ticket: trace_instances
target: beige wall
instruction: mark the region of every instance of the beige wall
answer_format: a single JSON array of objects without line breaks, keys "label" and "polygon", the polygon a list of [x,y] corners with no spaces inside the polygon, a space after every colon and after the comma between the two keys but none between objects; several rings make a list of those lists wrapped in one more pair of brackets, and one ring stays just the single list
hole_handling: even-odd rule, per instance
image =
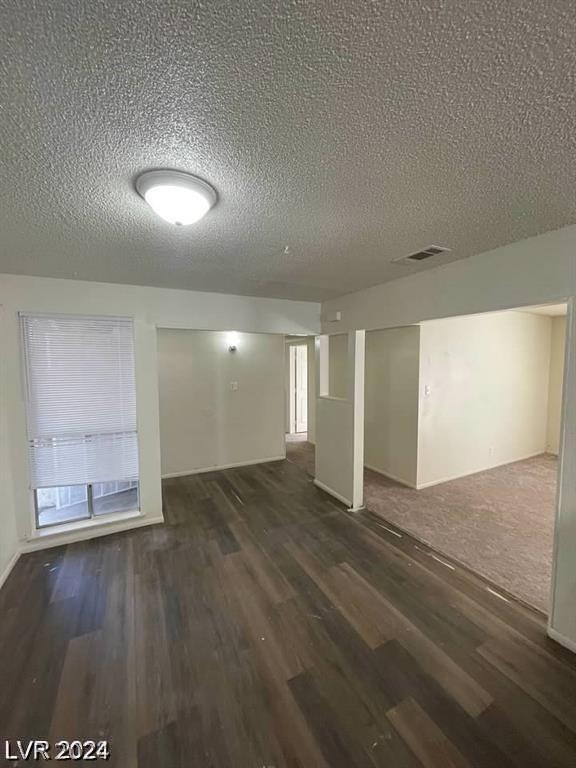
[{"label": "beige wall", "polygon": [[329,337],[329,395],[332,397],[344,398],[347,396],[348,344],[348,338],[347,334],[337,334]]},{"label": "beige wall", "polygon": [[561,422],[561,410],[564,364],[564,352],[566,328],[566,317],[553,317],[552,321],[551,336],[551,355],[549,385],[548,414],[547,441],[547,451],[558,455],[559,451]]},{"label": "beige wall", "polygon": [[315,337],[308,337],[307,341],[308,353],[307,365],[308,367],[308,441],[312,443],[316,443],[316,391],[317,387],[316,382],[316,362]]},{"label": "beige wall", "polygon": [[[546,451],[551,441],[558,441],[563,360],[563,328],[566,319],[522,312],[503,312],[433,321],[417,326],[366,332],[365,433],[365,465],[408,485],[422,487],[465,475]],[[342,334],[330,337],[329,353],[331,394],[345,392],[346,351]]]},{"label": "beige wall", "polygon": [[421,324],[420,411],[418,477],[419,487],[436,483],[544,452],[546,447],[551,328],[550,317],[520,312],[504,312],[469,317],[445,319]]},{"label": "beige wall", "polygon": [[[328,394],[330,374],[330,344],[327,336],[320,336],[316,347],[317,395],[316,425],[315,482],[355,510],[362,506],[363,495],[364,441],[364,410],[365,332],[356,331],[345,336],[345,369],[343,397]],[[342,346],[337,348],[342,354]]]},{"label": "beige wall", "polygon": [[228,351],[227,333],[218,332],[158,329],[158,357],[161,463],[163,476],[181,474],[200,470],[280,458],[285,455],[284,434],[284,337],[279,335],[238,333],[237,352]]},{"label": "beige wall", "polygon": [[[0,587],[7,575],[18,550],[18,539],[12,492],[12,480],[10,468],[10,456],[9,433],[5,416],[9,409],[7,394],[7,367],[4,363],[0,368],[0,410],[2,414],[2,423],[0,427],[0,486],[2,490],[2,502],[0,506]],[[4,362],[8,359],[9,349],[5,335],[0,334],[0,357]],[[0,320],[4,328],[4,309],[0,306]]]},{"label": "beige wall", "polygon": [[[557,303],[576,296],[576,226],[570,226],[457,261],[444,267],[429,270],[322,303],[323,331],[333,333],[359,329],[376,329],[405,326],[426,320],[550,303]],[[573,609],[576,592],[576,561],[573,554],[576,544],[576,491],[573,480],[576,469],[576,399],[567,397],[564,405],[566,417],[564,425],[558,513],[555,540],[555,560],[552,610],[550,614],[549,635],[576,651],[576,614]],[[566,390],[572,392],[576,386],[576,317],[570,309],[567,324]],[[342,319],[336,322],[328,322],[338,311]]]},{"label": "beige wall", "polygon": [[[569,226],[558,230],[517,242],[434,269],[429,269],[392,281],[326,301],[322,303],[323,332],[335,334],[355,329],[379,329],[411,325],[424,320],[560,302],[576,294],[576,226]],[[339,311],[341,320],[328,322]]]},{"label": "beige wall", "polygon": [[418,412],[420,326],[368,332],[366,336],[365,421],[365,465],[410,486],[416,486],[417,480]]},{"label": "beige wall", "polygon": [[[3,504],[0,516],[5,516],[0,533],[0,565],[11,554],[14,526],[17,532],[18,552],[98,536],[101,530],[94,527],[72,531],[55,531],[35,537],[33,500],[29,488],[26,429],[18,320],[18,311],[128,316],[134,318],[137,410],[139,446],[141,516],[119,523],[108,522],[101,527],[103,533],[162,521],[161,474],[159,427],[157,345],[157,327],[231,330],[280,334],[315,334],[319,326],[319,308],[317,304],[135,286],[7,275],[0,275],[0,349],[2,353],[1,380],[5,395],[0,401],[1,442],[0,469],[2,473]],[[278,411],[283,419],[282,400]]]},{"label": "beige wall", "polygon": [[284,363],[285,368],[284,377],[284,386],[285,390],[284,395],[284,427],[285,433],[290,433],[290,355],[289,342],[286,340],[285,346]]}]

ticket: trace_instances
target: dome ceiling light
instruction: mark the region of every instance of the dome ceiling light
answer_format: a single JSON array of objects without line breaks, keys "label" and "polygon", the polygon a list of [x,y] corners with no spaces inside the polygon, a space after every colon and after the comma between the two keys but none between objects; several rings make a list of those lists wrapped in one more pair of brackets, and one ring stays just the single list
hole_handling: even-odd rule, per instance
[{"label": "dome ceiling light", "polygon": [[192,224],[200,220],[215,204],[217,200],[217,194],[214,188],[203,180],[190,174],[173,170],[154,170],[142,173],[136,180],[136,189],[156,214],[169,223],[183,226]]}]

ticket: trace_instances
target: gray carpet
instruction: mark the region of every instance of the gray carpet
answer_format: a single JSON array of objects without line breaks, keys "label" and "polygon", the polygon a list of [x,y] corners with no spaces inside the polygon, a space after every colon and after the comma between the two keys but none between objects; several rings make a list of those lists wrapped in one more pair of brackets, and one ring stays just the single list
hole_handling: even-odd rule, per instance
[{"label": "gray carpet", "polygon": [[[369,509],[443,553],[457,560],[540,610],[548,611],[554,526],[557,471],[557,458],[549,454],[539,456],[417,491],[401,485],[370,470],[365,470],[365,503]],[[314,475],[314,446],[308,442],[287,443],[287,458]]]}]

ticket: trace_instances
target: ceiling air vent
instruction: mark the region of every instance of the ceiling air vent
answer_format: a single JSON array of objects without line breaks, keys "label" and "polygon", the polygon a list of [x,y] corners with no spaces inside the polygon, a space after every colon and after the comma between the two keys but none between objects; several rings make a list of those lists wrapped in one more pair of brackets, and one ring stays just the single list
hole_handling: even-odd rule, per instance
[{"label": "ceiling air vent", "polygon": [[442,246],[430,245],[430,246],[406,256],[403,256],[393,260],[394,262],[415,261],[422,261],[442,253],[451,251],[450,249]]}]

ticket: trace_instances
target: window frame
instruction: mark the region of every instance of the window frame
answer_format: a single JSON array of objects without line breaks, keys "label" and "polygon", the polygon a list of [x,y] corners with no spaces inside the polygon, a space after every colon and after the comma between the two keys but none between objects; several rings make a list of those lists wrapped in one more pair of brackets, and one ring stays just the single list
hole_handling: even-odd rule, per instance
[{"label": "window frame", "polygon": [[[87,482],[73,482],[35,487],[32,481],[32,472],[29,451],[27,456],[28,492],[32,497],[28,504],[30,528],[37,533],[49,529],[97,522],[101,517],[104,524],[109,516],[142,514],[141,505],[140,472],[139,450],[140,444],[137,414],[134,429],[117,434],[134,434],[136,442],[136,475],[128,479],[115,477]],[[131,315],[18,311],[20,361],[26,419],[27,442],[30,446],[29,424],[31,398],[30,363],[27,331],[27,320],[34,319],[77,321],[102,321],[110,323],[114,321],[130,325],[132,363],[135,406],[137,410],[136,365],[136,326],[135,317]],[[38,492],[49,489],[86,487],[86,499],[77,503],[87,506],[87,513],[68,519],[54,522],[40,523],[40,517],[42,510],[39,505]],[[135,490],[136,496],[134,506],[129,509],[112,509],[102,512],[97,512],[98,502],[101,497],[94,495],[94,487],[109,483],[127,483],[131,485],[123,491]],[[117,433],[99,432],[89,432],[85,437],[98,437]],[[60,435],[42,438],[51,442],[60,439]],[[114,493],[124,493],[119,490]],[[103,493],[102,498],[108,495]]]},{"label": "window frame", "polygon": [[[87,488],[87,497],[88,515],[51,523],[40,524],[40,512],[38,504],[38,491],[43,489],[32,489],[35,517],[35,526],[36,530],[42,530],[49,528],[81,522],[85,522],[94,520],[105,519],[108,515],[119,514],[119,510],[113,510],[104,513],[96,514],[94,510],[94,505],[93,486],[98,483],[81,483],[74,487],[83,486]],[[137,482],[135,487],[137,500],[136,506],[134,510],[126,510],[131,513],[140,511],[140,482],[138,477],[138,480],[126,482]],[[62,486],[52,486],[57,488]],[[117,482],[123,482],[119,479]]]}]

